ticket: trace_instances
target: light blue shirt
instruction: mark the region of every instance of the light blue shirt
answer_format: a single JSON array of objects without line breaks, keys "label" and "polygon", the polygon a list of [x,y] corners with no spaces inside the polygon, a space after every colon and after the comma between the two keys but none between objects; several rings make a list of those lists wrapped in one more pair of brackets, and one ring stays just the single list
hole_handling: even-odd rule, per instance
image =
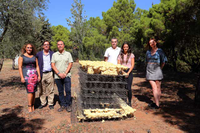
[{"label": "light blue shirt", "polygon": [[46,56],[44,53],[44,50],[43,52],[43,72],[50,71],[52,71],[50,58],[50,54],[49,52]]}]

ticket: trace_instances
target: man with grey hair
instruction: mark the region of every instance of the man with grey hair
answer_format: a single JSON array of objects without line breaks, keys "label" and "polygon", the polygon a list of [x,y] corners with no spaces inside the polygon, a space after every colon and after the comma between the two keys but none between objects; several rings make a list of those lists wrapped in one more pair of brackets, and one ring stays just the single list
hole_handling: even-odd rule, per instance
[{"label": "man with grey hair", "polygon": [[54,52],[50,50],[50,42],[48,41],[44,41],[42,45],[43,50],[38,52],[36,56],[38,59],[38,64],[40,69],[41,81],[39,84],[39,93],[41,104],[38,108],[41,109],[46,106],[47,103],[46,96],[48,97],[48,104],[50,109],[54,109],[53,103],[54,105],[54,84],[53,71],[51,65],[51,60],[53,53]]}]

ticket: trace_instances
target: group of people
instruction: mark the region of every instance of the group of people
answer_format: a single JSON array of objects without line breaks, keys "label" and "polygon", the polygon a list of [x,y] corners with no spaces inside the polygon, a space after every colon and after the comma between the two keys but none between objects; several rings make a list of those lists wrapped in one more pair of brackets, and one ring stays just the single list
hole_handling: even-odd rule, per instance
[{"label": "group of people", "polygon": [[[152,88],[154,97],[155,103],[153,102],[149,105],[150,107],[155,109],[159,109],[160,106],[159,103],[161,95],[161,81],[163,78],[162,68],[163,68],[167,59],[164,53],[161,48],[158,47],[158,45],[157,41],[153,38],[151,38],[148,43],[147,46],[148,49],[146,53],[146,78],[149,82]],[[122,48],[117,47],[118,40],[116,38],[112,38],[111,41],[112,46],[108,48],[107,49],[104,56],[104,61],[106,61],[110,62],[114,64],[120,64],[128,67],[129,68],[125,71],[127,80],[128,99],[128,103],[131,107],[132,93],[131,87],[132,85],[133,77],[133,73],[132,71],[134,67],[135,63],[135,57],[133,53],[131,52],[131,48],[129,44],[126,42],[125,41],[121,47]]]},{"label": "group of people", "polygon": [[[41,109],[48,104],[50,109],[54,109],[54,81],[56,84],[59,92],[60,108],[57,110],[60,112],[64,110],[71,111],[71,75],[70,71],[73,64],[73,60],[71,54],[64,49],[65,45],[63,41],[58,41],[57,44],[58,51],[54,53],[54,52],[50,50],[50,46],[51,46],[49,41],[45,41],[42,45],[43,50],[36,53],[36,49],[33,45],[29,43],[24,45],[22,49],[22,54],[19,58],[18,62],[19,66],[19,71],[21,79],[21,82],[25,84],[28,95],[28,112],[34,112],[35,94],[37,90],[37,86],[39,86],[39,93],[41,104],[38,108]],[[146,53],[146,78],[152,86],[155,103],[152,103],[150,106],[156,109],[160,108],[159,107],[159,103],[161,94],[161,81],[163,78],[162,69],[167,59],[162,49],[158,48],[156,39],[150,39],[147,45],[149,49]],[[135,63],[135,57],[131,50],[130,45],[126,42],[124,42],[121,48],[117,46],[118,42],[117,38],[111,38],[111,44],[112,46],[106,49],[104,57],[104,61],[110,62],[114,64],[120,64],[128,67],[128,69],[124,72],[127,79],[128,98],[128,103],[131,107],[132,92],[131,87],[132,86],[133,74],[132,70],[133,70]],[[64,91],[65,89],[66,96],[64,96]],[[47,103],[46,96],[48,96],[48,101]]]},{"label": "group of people", "polygon": [[[73,60],[71,55],[69,52],[65,51],[65,45],[63,41],[58,41],[57,44],[58,51],[54,53],[54,52],[50,50],[50,42],[46,41],[42,44],[42,46],[43,50],[37,53],[35,48],[34,45],[33,45],[29,43],[24,45],[22,49],[22,54],[19,58],[18,62],[19,66],[19,71],[21,79],[21,82],[25,84],[28,95],[28,111],[33,113],[34,109],[35,97],[35,93],[37,90],[37,85],[39,85],[39,94],[41,102],[41,105],[37,108],[41,109],[47,105],[46,95],[47,97],[48,95],[48,104],[50,109],[54,109],[54,80],[56,84],[59,92],[60,108],[57,110],[60,112],[66,109],[69,113],[71,110],[71,75],[70,71],[72,67],[73,63]],[[64,95],[64,87],[65,88],[66,98]]]}]

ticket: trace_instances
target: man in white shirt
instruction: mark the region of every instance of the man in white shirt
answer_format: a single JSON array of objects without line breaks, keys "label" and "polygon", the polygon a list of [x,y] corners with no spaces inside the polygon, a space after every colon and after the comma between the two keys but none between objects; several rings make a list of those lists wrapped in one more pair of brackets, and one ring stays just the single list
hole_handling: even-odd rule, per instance
[{"label": "man in white shirt", "polygon": [[107,48],[105,53],[104,56],[104,61],[106,61],[114,64],[117,65],[117,59],[119,54],[121,50],[121,48],[119,47],[117,47],[118,40],[116,38],[112,38],[111,41],[111,43],[112,47]]}]

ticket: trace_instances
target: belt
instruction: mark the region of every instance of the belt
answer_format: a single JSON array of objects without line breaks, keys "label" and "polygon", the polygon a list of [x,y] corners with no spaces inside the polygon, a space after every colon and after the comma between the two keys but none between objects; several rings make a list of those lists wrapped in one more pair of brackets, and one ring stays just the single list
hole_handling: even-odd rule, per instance
[{"label": "belt", "polygon": [[46,71],[42,73],[48,73],[53,71]]}]

